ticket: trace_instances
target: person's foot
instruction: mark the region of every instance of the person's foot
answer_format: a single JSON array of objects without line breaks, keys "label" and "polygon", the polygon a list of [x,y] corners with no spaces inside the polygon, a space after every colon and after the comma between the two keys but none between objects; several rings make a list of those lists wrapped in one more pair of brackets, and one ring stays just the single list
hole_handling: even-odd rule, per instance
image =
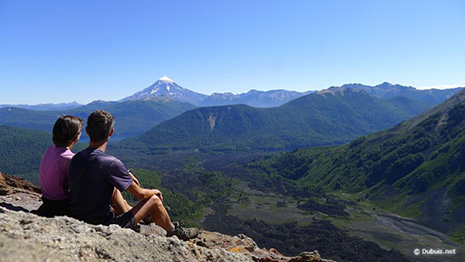
[{"label": "person's foot", "polygon": [[173,222],[174,228],[174,229],[167,233],[167,237],[177,236],[180,239],[185,241],[196,237],[199,233],[199,229],[195,228],[185,228],[183,224],[177,222]]}]

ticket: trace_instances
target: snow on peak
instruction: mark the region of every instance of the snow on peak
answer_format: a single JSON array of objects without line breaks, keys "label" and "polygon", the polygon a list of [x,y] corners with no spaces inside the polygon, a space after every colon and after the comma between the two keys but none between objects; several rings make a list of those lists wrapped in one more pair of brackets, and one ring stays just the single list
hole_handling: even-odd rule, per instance
[{"label": "snow on peak", "polygon": [[170,82],[168,83],[173,83],[174,81],[166,76],[161,77],[159,80],[161,81]]}]

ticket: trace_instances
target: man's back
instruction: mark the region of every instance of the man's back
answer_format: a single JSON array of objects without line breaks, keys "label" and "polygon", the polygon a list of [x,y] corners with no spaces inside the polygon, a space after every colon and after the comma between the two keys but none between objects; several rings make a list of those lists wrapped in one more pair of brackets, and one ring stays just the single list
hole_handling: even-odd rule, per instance
[{"label": "man's back", "polygon": [[[74,155],[70,165],[69,176],[69,183],[71,188],[70,203],[70,212],[71,216],[89,223],[96,224],[108,224],[113,216],[110,209],[111,198],[115,187],[120,191],[124,191],[133,181],[124,165],[116,158],[106,154],[100,149],[88,148]],[[87,166],[88,162],[95,157],[95,159]],[[80,178],[79,177],[86,166],[86,169]]]},{"label": "man's back", "polygon": [[[109,139],[114,134],[114,118],[109,112],[102,110],[97,110],[88,117],[86,131],[90,138],[89,148],[75,155],[71,162],[69,175],[70,193],[70,212],[73,217],[94,224],[117,224],[125,228],[133,228],[148,215],[151,215],[155,223],[167,231],[167,236],[175,236],[184,240],[195,238],[200,231],[195,228],[185,228],[178,223],[172,223],[168,213],[163,205],[163,197],[161,191],[157,189],[146,189],[141,187],[136,179],[124,166],[119,160],[104,153],[106,149]],[[128,205],[119,192],[127,189],[140,201],[136,206],[128,208]],[[114,205],[114,211],[119,215],[114,217],[110,207],[110,203]]]}]

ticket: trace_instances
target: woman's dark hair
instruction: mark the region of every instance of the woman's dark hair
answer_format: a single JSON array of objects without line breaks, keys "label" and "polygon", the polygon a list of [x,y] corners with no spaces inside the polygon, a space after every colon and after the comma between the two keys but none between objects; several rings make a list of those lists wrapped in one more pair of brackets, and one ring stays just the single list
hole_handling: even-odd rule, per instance
[{"label": "woman's dark hair", "polygon": [[91,141],[94,142],[100,142],[106,139],[114,125],[114,118],[109,112],[102,110],[97,110],[90,115],[87,120],[87,125],[86,129]]},{"label": "woman's dark hair", "polygon": [[81,132],[82,125],[82,120],[74,116],[69,115],[65,115],[57,119],[54,125],[53,130],[53,141],[56,147],[65,147],[70,146],[72,142],[76,140]]}]

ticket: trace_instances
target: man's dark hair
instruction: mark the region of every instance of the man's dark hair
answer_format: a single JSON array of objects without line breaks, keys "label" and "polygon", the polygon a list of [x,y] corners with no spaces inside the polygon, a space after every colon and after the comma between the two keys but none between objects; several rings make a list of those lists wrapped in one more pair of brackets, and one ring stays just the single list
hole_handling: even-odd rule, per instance
[{"label": "man's dark hair", "polygon": [[90,115],[87,120],[87,132],[92,142],[100,142],[106,139],[114,125],[114,117],[108,112],[104,110],[97,110]]},{"label": "man's dark hair", "polygon": [[56,147],[66,147],[70,145],[75,140],[76,140],[81,132],[82,124],[82,120],[74,116],[66,115],[57,119],[54,125],[53,130],[53,141]]}]

